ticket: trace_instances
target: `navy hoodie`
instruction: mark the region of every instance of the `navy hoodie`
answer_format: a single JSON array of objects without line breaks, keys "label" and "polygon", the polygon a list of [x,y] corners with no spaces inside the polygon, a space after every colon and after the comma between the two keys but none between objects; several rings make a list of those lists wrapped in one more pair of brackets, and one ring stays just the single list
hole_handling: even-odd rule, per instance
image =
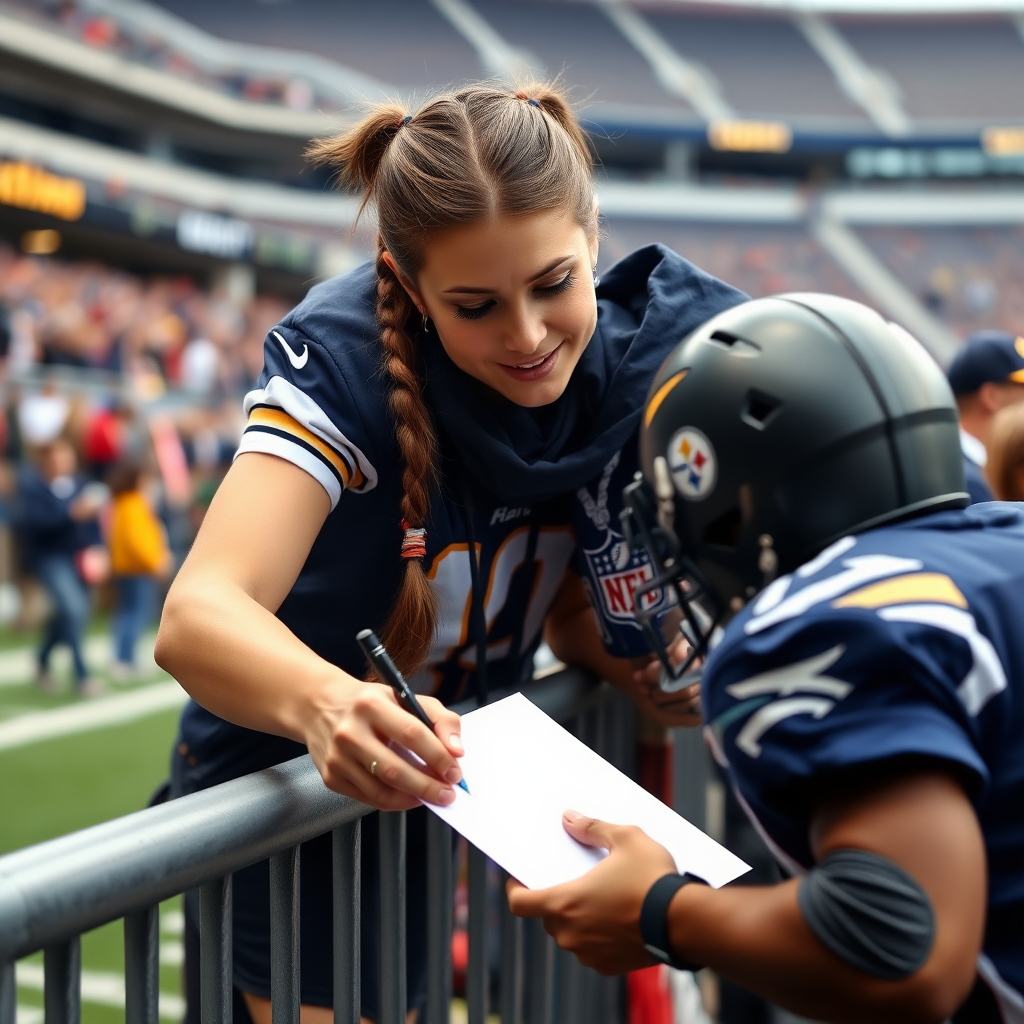
[{"label": "navy hoodie", "polygon": [[[427,400],[436,421],[442,447],[441,480],[427,525],[425,568],[438,600],[438,630],[425,667],[414,680],[415,687],[448,703],[480,693],[477,622],[486,622],[487,685],[493,689],[517,685],[529,677],[545,616],[570,565],[581,575],[591,594],[609,652],[626,658],[647,652],[633,615],[632,593],[652,572],[644,557],[628,552],[617,529],[622,489],[637,469],[636,433],[647,390],[659,366],[678,341],[704,321],[747,298],[660,245],[632,253],[606,273],[598,289],[598,325],[562,397],[542,409],[524,409],[502,398],[453,365],[434,333],[417,337]],[[371,263],[320,285],[267,336],[264,373],[244,402],[249,421],[238,452],[263,452],[286,459],[316,477],[331,498],[331,510],[296,583],[276,614],[294,634],[322,657],[360,678],[367,670],[354,636],[363,628],[381,629],[402,581],[401,461],[387,399],[389,382],[381,367],[380,330],[375,315],[376,273]],[[183,712],[182,737],[191,752],[184,789],[198,788],[298,755],[299,745],[231,726],[191,703]],[[477,586],[473,585],[470,543],[479,554]]]}]

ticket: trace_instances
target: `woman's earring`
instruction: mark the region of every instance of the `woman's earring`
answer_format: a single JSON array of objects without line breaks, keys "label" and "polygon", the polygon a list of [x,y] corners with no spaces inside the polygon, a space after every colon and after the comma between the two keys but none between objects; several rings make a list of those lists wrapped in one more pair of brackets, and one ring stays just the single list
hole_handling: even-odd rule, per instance
[{"label": "woman's earring", "polygon": [[593,282],[594,287],[597,288],[600,284],[601,279],[596,270],[596,266],[592,268]]},{"label": "woman's earring", "polygon": [[430,329],[430,321],[428,316],[425,312],[422,315],[422,330],[424,334],[429,333]]}]

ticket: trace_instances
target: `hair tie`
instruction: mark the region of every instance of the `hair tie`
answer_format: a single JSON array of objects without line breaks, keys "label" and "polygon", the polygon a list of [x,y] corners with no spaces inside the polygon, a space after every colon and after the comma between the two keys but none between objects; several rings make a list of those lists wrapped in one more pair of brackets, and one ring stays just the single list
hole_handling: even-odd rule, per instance
[{"label": "hair tie", "polygon": [[412,119],[412,115],[405,115],[401,120],[398,125],[399,129],[405,125]]},{"label": "hair tie", "polygon": [[401,558],[423,558],[426,554],[426,528],[413,528],[404,518],[401,523],[404,533],[401,551]]},{"label": "hair tie", "polygon": [[534,106],[539,109],[544,110],[541,104],[536,98],[528,98],[527,103]]}]

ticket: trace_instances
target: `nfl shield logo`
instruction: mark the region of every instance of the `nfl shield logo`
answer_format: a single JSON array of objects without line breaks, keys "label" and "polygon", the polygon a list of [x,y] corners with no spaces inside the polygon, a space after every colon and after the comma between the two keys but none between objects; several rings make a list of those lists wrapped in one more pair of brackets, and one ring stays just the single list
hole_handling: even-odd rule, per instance
[{"label": "nfl shield logo", "polygon": [[[635,624],[635,592],[655,578],[653,568],[645,555],[631,551],[620,536],[609,529],[605,544],[599,549],[585,551],[597,591],[604,608],[605,616],[610,620]],[[646,611],[657,608],[664,601],[664,589],[658,588],[643,597],[641,608]]]},{"label": "nfl shield logo", "polygon": [[677,489],[684,498],[693,501],[702,500],[713,490],[717,476],[717,462],[713,447],[705,435],[694,427],[684,427],[674,434],[668,446],[667,462]]}]

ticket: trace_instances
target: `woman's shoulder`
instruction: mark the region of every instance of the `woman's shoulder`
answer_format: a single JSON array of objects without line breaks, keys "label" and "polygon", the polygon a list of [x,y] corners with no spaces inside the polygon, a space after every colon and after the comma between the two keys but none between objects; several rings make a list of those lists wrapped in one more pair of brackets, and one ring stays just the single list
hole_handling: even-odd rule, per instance
[{"label": "woman's shoulder", "polygon": [[343,364],[378,364],[380,356],[379,341],[380,330],[376,317],[377,274],[373,262],[367,262],[346,273],[321,282],[310,289],[306,296],[281,322],[281,326],[297,333],[327,350],[335,360]]}]

